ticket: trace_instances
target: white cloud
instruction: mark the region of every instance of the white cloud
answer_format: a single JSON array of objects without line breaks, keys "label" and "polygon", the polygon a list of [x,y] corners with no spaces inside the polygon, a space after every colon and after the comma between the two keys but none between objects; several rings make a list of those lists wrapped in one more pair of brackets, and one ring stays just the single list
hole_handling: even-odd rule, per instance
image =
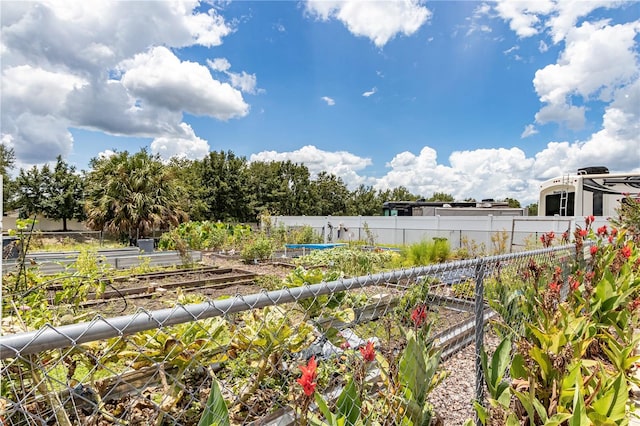
[{"label": "white cloud", "polygon": [[[155,137],[180,137],[183,112],[214,117],[223,120],[246,115],[249,109],[240,92],[229,84],[213,80],[205,66],[177,59],[169,49],[197,45],[209,47],[220,45],[223,38],[235,30],[211,7],[206,13],[195,10],[199,3],[190,0],[167,2],[87,2],[82,0],[38,2],[3,2],[2,7],[2,111],[1,138],[14,141],[18,162],[42,163],[72,151],[74,142],[68,127],[92,129],[118,135]],[[241,74],[236,82],[243,90],[252,90],[252,76]]]},{"label": "white cloud", "polygon": [[541,20],[538,15],[550,13],[554,8],[554,2],[550,0],[523,0],[519,1],[503,0],[499,0],[496,5],[495,8],[499,15],[502,19],[509,22],[510,27],[518,36],[523,38],[532,36],[538,33],[541,29]]},{"label": "white cloud", "polygon": [[103,151],[102,151],[97,154],[97,158],[102,159],[110,158],[111,157],[116,154],[116,152],[112,150],[108,149]]},{"label": "white cloud", "polygon": [[153,106],[165,108],[171,111],[178,111],[183,110],[196,115],[216,117],[221,120],[245,116],[250,108],[244,101],[240,92],[229,85],[213,79],[206,67],[195,62],[181,61],[168,49],[164,47],[156,47],[148,52],[138,54],[132,59],[123,61],[118,67],[123,73],[121,80],[123,86],[134,96],[148,102]]},{"label": "white cloud", "polygon": [[528,177],[533,163],[533,159],[527,159],[523,151],[518,148],[506,149],[481,149],[470,151],[453,152],[449,159],[451,166],[438,164],[436,150],[425,145],[417,156],[407,151],[395,156],[387,165],[392,169],[375,184],[376,188],[385,189],[403,186],[415,194],[429,196],[436,192],[451,193],[458,201],[470,197],[478,199],[487,198],[502,199],[508,197],[516,198],[524,202],[533,202],[531,195],[535,193],[537,183]]},{"label": "white cloud", "polygon": [[549,46],[546,44],[544,40],[540,40],[539,45],[539,46],[538,50],[542,53],[544,53],[548,51],[549,50]]},{"label": "white cloud", "polygon": [[521,48],[517,45],[515,45],[510,48],[503,51],[504,54],[507,55],[511,53],[520,49]]},{"label": "white cloud", "polygon": [[521,138],[526,138],[530,136],[534,135],[538,133],[538,131],[533,124],[528,124],[523,131],[521,135]]},{"label": "white cloud", "polygon": [[289,152],[263,151],[259,153],[251,155],[249,160],[253,162],[258,161],[270,162],[275,161],[285,161],[289,160],[295,163],[300,163],[306,165],[313,177],[323,171],[334,174],[340,177],[350,186],[355,187],[361,183],[365,183],[367,179],[358,175],[357,172],[372,164],[371,159],[361,157],[345,151],[339,151],[333,152],[325,151],[311,145],[307,145],[297,150]]},{"label": "white cloud", "polygon": [[367,91],[362,94],[362,96],[367,97],[369,97],[376,93],[377,93],[377,87],[373,87],[370,91]]},{"label": "white cloud", "polygon": [[573,29],[579,19],[588,15],[595,10],[603,7],[607,8],[612,7],[617,7],[624,3],[624,1],[614,0],[590,0],[588,1],[557,1],[555,7],[557,12],[549,17],[547,24],[550,30],[554,43],[558,43],[564,39]]},{"label": "white cloud", "polygon": [[184,134],[180,136],[164,136],[155,138],[150,145],[151,151],[155,154],[159,154],[163,159],[167,160],[174,157],[193,159],[202,159],[209,153],[210,147],[207,141],[196,136],[191,127],[185,123],[181,123]]},{"label": "white cloud", "polygon": [[216,58],[212,60],[208,59],[207,64],[212,70],[225,72],[229,70],[231,66],[230,62],[225,58]]},{"label": "white cloud", "polygon": [[321,97],[321,101],[322,100],[327,103],[326,104],[330,106],[334,106],[335,104],[335,100],[329,97],[325,96]]},{"label": "white cloud", "polygon": [[307,12],[321,20],[337,19],[343,23],[353,35],[367,37],[378,47],[382,47],[390,40],[400,33],[409,36],[415,33],[431,17],[431,12],[416,0],[384,1],[335,0],[307,0],[306,5]]},{"label": "white cloud", "polygon": [[585,22],[579,27],[569,31],[566,37],[567,46],[560,56],[558,63],[549,65],[536,72],[533,83],[540,100],[546,104],[536,116],[536,121],[542,124],[552,121],[567,122],[570,128],[580,128],[584,121],[584,107],[571,106],[569,98],[578,95],[586,101],[596,97],[603,101],[610,101],[612,92],[617,88],[629,83],[637,74],[638,66],[636,53],[634,51],[635,42],[634,38],[640,29],[640,22],[610,26],[605,20],[595,23]]},{"label": "white cloud", "polygon": [[229,71],[231,64],[226,58],[216,58],[213,60],[207,60],[207,63],[210,68],[215,71],[224,72],[229,78],[232,86],[246,93],[253,94],[264,91],[261,89],[257,89],[257,79],[255,74],[249,74],[244,71],[237,73]]}]

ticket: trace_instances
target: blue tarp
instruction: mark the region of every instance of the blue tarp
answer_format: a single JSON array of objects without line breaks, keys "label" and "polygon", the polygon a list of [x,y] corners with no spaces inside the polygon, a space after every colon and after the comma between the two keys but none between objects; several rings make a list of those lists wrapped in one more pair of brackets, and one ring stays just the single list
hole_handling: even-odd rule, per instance
[{"label": "blue tarp", "polygon": [[329,243],[325,244],[287,244],[284,246],[288,249],[320,249],[318,250],[332,248],[347,245],[344,243]]}]

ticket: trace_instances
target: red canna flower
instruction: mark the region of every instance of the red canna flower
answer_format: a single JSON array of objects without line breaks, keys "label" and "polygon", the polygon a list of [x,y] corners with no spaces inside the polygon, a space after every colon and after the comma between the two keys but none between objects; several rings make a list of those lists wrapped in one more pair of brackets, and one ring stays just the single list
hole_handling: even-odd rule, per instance
[{"label": "red canna flower", "polygon": [[611,231],[611,235],[615,237],[617,235],[618,231],[618,229],[616,228],[612,228]]},{"label": "red canna flower", "polygon": [[592,215],[588,215],[590,216],[585,217],[585,222],[587,226],[588,226],[594,222],[595,221],[595,217]]},{"label": "red canna flower", "polygon": [[362,355],[364,360],[368,362],[372,362],[374,360],[375,356],[375,350],[372,341],[368,341],[365,347],[360,347],[359,349]]},{"label": "red canna flower", "polygon": [[597,253],[598,249],[598,247],[594,245],[590,247],[590,252],[591,256],[593,256]]},{"label": "red canna flower", "polygon": [[586,229],[582,229],[579,231],[579,235],[582,237],[586,237],[588,235],[588,231]]},{"label": "red canna flower", "polygon": [[555,237],[555,233],[552,231],[544,234],[540,237],[540,239],[544,247],[550,247]]},{"label": "red canna flower", "polygon": [[597,235],[599,236],[603,236],[608,235],[608,232],[607,227],[605,224],[597,229]]},{"label": "red canna flower", "polygon": [[628,260],[631,255],[631,247],[628,245],[627,245],[621,249],[621,252],[623,256]]},{"label": "red canna flower", "polygon": [[612,235],[611,234],[608,238],[608,242],[611,244],[612,244],[614,240],[614,236]]},{"label": "red canna flower", "polygon": [[302,376],[296,380],[302,387],[304,392],[306,396],[310,396],[314,394],[317,383],[313,381],[317,378],[317,364],[315,360],[315,356],[313,355],[306,366],[303,365],[299,367],[302,372]]},{"label": "red canna flower", "polygon": [[427,317],[427,310],[425,305],[421,304],[414,308],[411,314],[411,319],[416,327],[419,327],[426,321]]},{"label": "red canna flower", "polygon": [[555,281],[554,281],[549,284],[549,287],[552,292],[559,293],[561,288],[561,284]]},{"label": "red canna flower", "polygon": [[577,279],[572,276],[569,276],[568,280],[571,290],[573,291],[577,290],[580,285],[580,283]]}]

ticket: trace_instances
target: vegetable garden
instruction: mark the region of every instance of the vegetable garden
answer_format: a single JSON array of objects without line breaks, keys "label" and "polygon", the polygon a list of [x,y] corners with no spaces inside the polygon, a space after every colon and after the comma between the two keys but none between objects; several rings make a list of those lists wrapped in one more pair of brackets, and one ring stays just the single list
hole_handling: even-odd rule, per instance
[{"label": "vegetable garden", "polygon": [[[634,413],[629,391],[635,380],[638,316],[640,305],[640,265],[637,234],[624,227],[592,229],[589,217],[584,225],[562,239],[548,233],[541,241],[544,247],[519,253],[460,259],[441,241],[410,248],[364,250],[356,245],[321,251],[291,261],[292,267],[282,276],[252,275],[254,291],[209,294],[182,288],[155,295],[166,307],[162,309],[140,307],[117,315],[85,301],[118,288],[116,273],[90,251],[80,255],[72,268],[60,275],[45,277],[29,267],[4,278],[3,319],[0,340],[1,378],[0,416],[4,425],[78,424],[101,425],[244,425],[248,424],[401,425],[462,424],[466,419],[451,419],[446,410],[431,403],[433,394],[441,391],[449,371],[442,368],[443,362],[470,344],[474,347],[475,370],[467,372],[476,392],[469,400],[469,421],[495,425],[627,424]],[[261,234],[246,228],[194,223],[163,237],[162,246],[178,250],[196,249],[238,254],[247,262],[267,264],[273,250],[295,237],[278,229]],[[313,238],[306,230],[297,230],[296,238]]]}]

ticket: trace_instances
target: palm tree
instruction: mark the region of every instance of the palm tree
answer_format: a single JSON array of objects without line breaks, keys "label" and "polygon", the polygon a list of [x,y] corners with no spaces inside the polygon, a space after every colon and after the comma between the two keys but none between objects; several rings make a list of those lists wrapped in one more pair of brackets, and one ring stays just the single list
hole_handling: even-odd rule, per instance
[{"label": "palm tree", "polygon": [[139,153],[131,155],[126,151],[115,154],[107,158],[98,158],[91,161],[92,170],[88,173],[85,209],[87,216],[87,226],[95,230],[102,230],[132,239],[149,236],[154,229],[165,229],[171,226],[176,226],[189,218],[180,205],[179,186],[170,168],[164,166],[158,155],[152,156],[144,148]]}]

